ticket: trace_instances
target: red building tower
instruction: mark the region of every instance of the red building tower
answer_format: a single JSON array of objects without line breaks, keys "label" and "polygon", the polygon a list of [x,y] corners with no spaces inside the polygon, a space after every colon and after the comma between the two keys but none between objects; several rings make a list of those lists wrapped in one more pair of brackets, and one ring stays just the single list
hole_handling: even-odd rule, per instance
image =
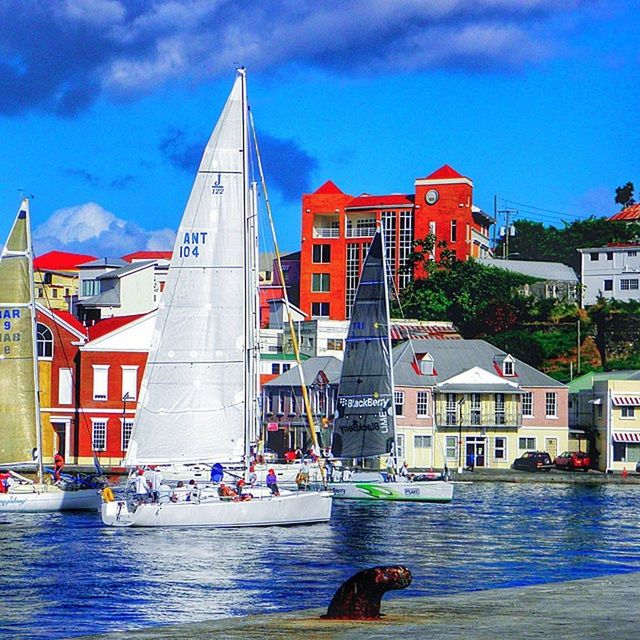
[{"label": "red building tower", "polygon": [[[300,309],[312,317],[325,317],[336,320],[343,320],[349,317],[366,251],[378,223],[384,228],[388,262],[396,288],[401,289],[413,278],[422,274],[408,271],[407,264],[414,240],[433,235],[437,242],[444,241],[460,260],[485,255],[489,252],[489,229],[493,219],[472,204],[473,182],[447,165],[428,176],[414,180],[414,194],[364,195],[354,197],[344,193],[330,180],[315,192],[303,196],[300,278]],[[434,257],[439,260],[442,249],[436,249]]]}]

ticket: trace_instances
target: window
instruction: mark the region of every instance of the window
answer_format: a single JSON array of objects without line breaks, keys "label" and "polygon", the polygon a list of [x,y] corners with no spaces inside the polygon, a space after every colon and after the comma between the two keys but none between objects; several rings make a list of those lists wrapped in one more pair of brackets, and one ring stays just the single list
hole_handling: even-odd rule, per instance
[{"label": "window", "polygon": [[52,298],[56,298],[58,297],[58,293],[57,289],[53,288],[52,287],[51,292]]},{"label": "window", "polygon": [[122,365],[122,397],[132,401],[137,399],[137,376],[138,366],[128,366]]},{"label": "window", "polygon": [[329,311],[330,307],[328,302],[312,302],[312,309],[311,313],[313,317],[329,317]]},{"label": "window", "polygon": [[625,406],[621,407],[621,416],[622,418],[633,419],[635,416],[635,407],[631,406]]},{"label": "window", "polygon": [[495,394],[495,419],[496,425],[505,425],[505,395],[501,393],[499,394]]},{"label": "window", "polygon": [[82,296],[89,297],[101,294],[100,293],[100,280],[82,280]]},{"label": "window", "polygon": [[418,449],[419,448],[431,448],[432,444],[432,437],[429,435],[414,435],[414,448]]},{"label": "window", "polygon": [[394,393],[395,413],[398,417],[403,415],[404,398],[404,392],[400,391],[395,391]]},{"label": "window", "polygon": [[536,437],[519,437],[518,442],[518,446],[519,450],[536,450]]},{"label": "window", "polygon": [[606,255],[607,260],[609,261],[613,260],[613,252],[607,252]]},{"label": "window", "polygon": [[327,350],[343,351],[344,347],[344,343],[343,339],[335,339],[329,338],[327,341]]},{"label": "window", "polygon": [[545,396],[545,401],[546,417],[557,417],[557,393],[553,392],[547,392]]},{"label": "window", "polygon": [[470,413],[471,425],[476,426],[481,425],[481,401],[480,394],[474,392],[471,396],[471,404]]},{"label": "window", "polygon": [[107,421],[103,419],[92,419],[92,449],[95,451],[102,451],[106,450]]},{"label": "window", "polygon": [[265,415],[271,415],[273,412],[273,393],[269,393],[264,395],[264,403]]},{"label": "window", "polygon": [[506,376],[513,376],[514,374],[514,365],[513,361],[509,360],[505,360],[503,364],[503,374]]},{"label": "window", "polygon": [[395,453],[396,457],[400,460],[403,460],[405,457],[405,442],[404,438],[405,438],[404,434],[396,434],[396,438]]},{"label": "window", "polygon": [[108,375],[109,365],[93,365],[93,400],[106,400],[108,392]]},{"label": "window", "polygon": [[132,432],[133,424],[133,420],[127,419],[123,420],[121,419],[122,428],[121,431],[121,447],[124,452],[128,450]]},{"label": "window", "polygon": [[604,285],[604,291],[613,291],[613,280],[611,279],[605,279],[603,283]]},{"label": "window", "polygon": [[456,460],[458,457],[458,440],[456,436],[446,436],[445,443],[445,452],[447,460]]},{"label": "window", "polygon": [[278,395],[278,415],[284,415],[285,411],[285,399],[286,393],[281,391]]},{"label": "window", "polygon": [[296,415],[297,411],[297,402],[295,393],[293,391],[290,393],[289,402],[289,415],[291,416]]},{"label": "window", "polygon": [[457,241],[457,221],[452,219],[451,224],[451,231],[450,235],[451,241],[452,243]]},{"label": "window", "polygon": [[45,325],[41,323],[37,323],[37,329],[36,333],[37,337],[37,354],[39,358],[53,358],[53,335],[50,329]]},{"label": "window", "polygon": [[614,461],[629,462],[636,462],[640,461],[640,444],[634,443],[614,443],[613,457]]},{"label": "window", "polygon": [[590,260],[593,261],[598,261],[599,259],[599,253],[595,252],[596,253],[590,253]]},{"label": "window", "polygon": [[318,244],[313,246],[312,251],[312,263],[331,263],[331,245],[327,244]]},{"label": "window", "polygon": [[287,363],[283,363],[282,366],[282,373],[286,373],[285,372],[290,370],[291,366],[291,364]]},{"label": "window", "polygon": [[533,417],[533,399],[532,392],[525,392],[522,396],[522,415],[525,417]]},{"label": "window", "polygon": [[446,395],[446,424],[451,426],[457,424],[456,407],[456,395],[450,393]]},{"label": "window", "polygon": [[43,288],[38,288],[37,291],[37,297],[42,298],[43,296]]},{"label": "window", "polygon": [[632,251],[628,251],[627,254],[628,257],[636,257],[637,255],[637,251],[635,250],[630,250]]},{"label": "window", "polygon": [[73,387],[72,378],[72,369],[59,369],[58,376],[59,380],[58,391],[58,402],[62,405],[68,405],[72,404],[72,391]]},{"label": "window", "polygon": [[428,417],[429,407],[429,391],[417,391],[417,417],[424,418]]},{"label": "window", "polygon": [[504,437],[495,437],[494,440],[494,457],[493,455],[495,461],[505,461],[507,458],[507,454],[506,449],[507,439]]},{"label": "window", "polygon": [[313,273],[312,276],[312,292],[330,292],[330,275],[325,273]]},{"label": "window", "polygon": [[620,279],[620,290],[638,290],[639,286],[639,279]]},{"label": "window", "polygon": [[281,374],[280,373],[280,363],[272,363],[271,366],[271,373],[277,375]]},{"label": "window", "polygon": [[419,361],[419,367],[421,375],[433,375],[434,371],[434,361],[432,356],[428,353],[425,353]]}]

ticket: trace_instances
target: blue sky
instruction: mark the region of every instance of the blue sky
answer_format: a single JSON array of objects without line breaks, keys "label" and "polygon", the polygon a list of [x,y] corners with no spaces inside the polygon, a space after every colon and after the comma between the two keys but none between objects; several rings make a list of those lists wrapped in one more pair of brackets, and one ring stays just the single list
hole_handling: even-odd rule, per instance
[{"label": "blue sky", "polygon": [[285,251],[298,249],[300,232],[300,197],[330,179],[349,194],[411,192],[414,180],[447,163],[475,181],[475,203],[491,212],[495,193],[525,216],[551,224],[579,217],[613,214],[615,187],[632,180],[640,187],[640,51],[637,46],[640,18],[636,3],[629,0],[328,0],[321,3],[304,0],[70,0],[62,1],[0,0],[0,242],[4,241],[23,191],[35,196],[32,204],[35,251],[55,249],[119,256],[137,249],[169,249],[190,189],[198,159],[233,82],[235,65],[248,67],[249,96],[258,131],[281,245]]}]

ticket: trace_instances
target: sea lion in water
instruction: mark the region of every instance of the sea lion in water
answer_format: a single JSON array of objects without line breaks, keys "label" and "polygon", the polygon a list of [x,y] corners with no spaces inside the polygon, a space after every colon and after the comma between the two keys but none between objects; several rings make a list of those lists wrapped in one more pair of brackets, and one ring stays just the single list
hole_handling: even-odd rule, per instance
[{"label": "sea lion in water", "polygon": [[412,582],[412,575],[408,568],[400,565],[396,566],[380,566],[367,569],[359,572],[344,582],[336,592],[328,608],[327,614],[321,617],[331,619],[341,619],[364,620],[381,618],[380,610],[381,598],[387,591],[406,588]]}]

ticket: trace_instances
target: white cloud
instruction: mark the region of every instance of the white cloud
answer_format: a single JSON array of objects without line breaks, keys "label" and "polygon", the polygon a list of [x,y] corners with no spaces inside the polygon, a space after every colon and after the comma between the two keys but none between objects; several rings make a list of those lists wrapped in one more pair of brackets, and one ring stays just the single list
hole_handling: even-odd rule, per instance
[{"label": "white cloud", "polygon": [[172,250],[176,234],[172,229],[145,230],[136,224],[120,218],[93,202],[56,210],[49,219],[35,229],[33,235],[35,250],[38,255],[53,250],[58,250],[90,254],[102,257],[121,256],[139,250]]}]

